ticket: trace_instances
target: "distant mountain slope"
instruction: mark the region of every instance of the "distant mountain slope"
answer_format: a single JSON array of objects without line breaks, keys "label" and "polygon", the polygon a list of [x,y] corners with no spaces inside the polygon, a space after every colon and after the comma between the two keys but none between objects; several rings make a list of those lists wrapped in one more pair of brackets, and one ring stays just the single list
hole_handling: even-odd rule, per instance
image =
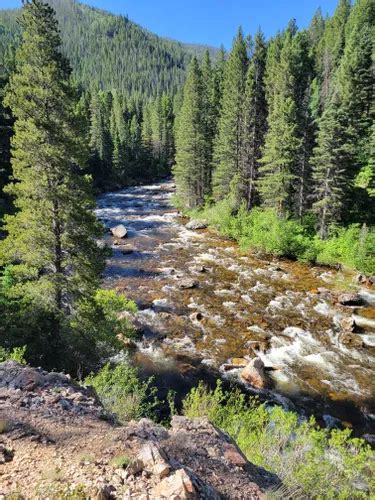
[{"label": "distant mountain slope", "polygon": [[[81,4],[73,0],[47,0],[56,12],[62,34],[64,51],[71,61],[76,77],[86,86],[96,84],[103,89],[117,88],[133,94],[149,95],[161,91],[174,92],[184,80],[186,67],[193,53],[202,54],[205,48],[204,46],[185,44],[156,36],[124,17],[116,15]],[[0,10],[0,62],[2,52],[19,31],[16,19],[19,13],[18,9]],[[217,49],[209,48],[214,57]]]}]

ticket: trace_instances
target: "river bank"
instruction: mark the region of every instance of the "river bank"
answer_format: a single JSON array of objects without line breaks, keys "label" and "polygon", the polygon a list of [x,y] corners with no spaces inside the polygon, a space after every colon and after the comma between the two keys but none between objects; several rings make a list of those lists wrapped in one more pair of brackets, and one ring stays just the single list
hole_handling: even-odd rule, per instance
[{"label": "river bank", "polygon": [[[252,355],[254,347],[266,366],[272,382],[269,389],[258,391],[243,383],[246,390],[306,415],[314,413],[322,424],[352,426],[356,434],[373,433],[375,425],[374,393],[375,325],[374,295],[372,290],[352,284],[352,276],[332,270],[279,259],[267,260],[242,252],[237,245],[211,230],[191,230],[186,228],[187,220],[180,217],[170,202],[173,191],[172,182],[130,188],[98,197],[97,215],[108,228],[122,222],[128,230],[128,239],[116,242],[109,234],[106,239],[114,252],[107,265],[105,285],[119,290],[137,302],[139,311],[134,319],[142,335],[133,358],[146,375],[154,374],[159,386],[178,391],[182,396],[202,378],[212,384],[217,376],[240,383],[240,367],[224,372],[223,365],[240,363]],[[348,291],[358,293],[361,300],[361,306],[344,306],[337,303],[338,294]]]}]

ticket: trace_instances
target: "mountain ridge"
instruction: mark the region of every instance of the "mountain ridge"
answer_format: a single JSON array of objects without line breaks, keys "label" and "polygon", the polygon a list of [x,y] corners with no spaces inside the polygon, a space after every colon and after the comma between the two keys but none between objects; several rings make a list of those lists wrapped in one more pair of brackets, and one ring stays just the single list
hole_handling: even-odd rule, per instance
[{"label": "mountain ridge", "polygon": [[[207,48],[214,59],[219,49],[202,45],[188,44],[159,36],[130,20],[126,16],[118,15],[72,0],[48,0],[49,5],[55,10],[61,33],[64,52],[71,62],[75,77],[86,87],[96,87],[103,90],[118,89],[128,94],[153,95],[163,92],[175,93],[184,82],[187,66],[194,52],[200,58]],[[16,21],[20,9],[0,9],[0,52],[4,53],[6,47],[16,39],[20,30]]]}]

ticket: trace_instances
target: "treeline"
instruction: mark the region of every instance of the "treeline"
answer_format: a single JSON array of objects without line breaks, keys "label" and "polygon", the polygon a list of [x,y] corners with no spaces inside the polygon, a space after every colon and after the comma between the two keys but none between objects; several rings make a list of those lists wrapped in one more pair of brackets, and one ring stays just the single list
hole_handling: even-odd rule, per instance
[{"label": "treeline", "polygon": [[[87,89],[93,85],[102,90],[110,91],[116,89],[129,96],[142,98],[164,93],[174,94],[184,82],[188,63],[194,53],[202,53],[202,46],[186,45],[154,35],[123,16],[118,16],[80,3],[73,0],[48,0],[49,5],[54,9],[61,33],[63,52],[71,62],[74,78]],[[21,30],[16,21],[20,11],[14,8],[13,10],[0,10],[0,64],[2,64],[1,49],[19,41]],[[210,49],[213,56],[216,50]]]},{"label": "treeline", "polygon": [[308,29],[299,31],[293,19],[286,29],[267,42],[260,30],[253,39],[245,38],[240,29],[227,60],[211,66],[208,56],[200,65],[195,58],[189,68],[182,107],[177,122],[175,176],[181,205],[191,209],[228,201],[234,214],[244,205],[248,211],[257,206],[273,210],[280,218],[293,219],[309,226],[314,225],[322,238],[327,238],[334,224],[373,223],[375,211],[374,120],[374,69],[373,65],[375,5],[371,0],[357,0],[352,8],[349,0],[341,0],[332,18],[324,18],[318,9]]},{"label": "treeline", "polygon": [[96,189],[100,190],[117,188],[143,181],[164,177],[170,173],[174,158],[174,105],[171,97],[166,94],[160,95],[143,103],[134,98],[127,98],[116,89],[113,92],[93,91],[84,93],[80,102],[80,114],[86,118],[87,140],[89,151],[88,170],[92,175]]}]

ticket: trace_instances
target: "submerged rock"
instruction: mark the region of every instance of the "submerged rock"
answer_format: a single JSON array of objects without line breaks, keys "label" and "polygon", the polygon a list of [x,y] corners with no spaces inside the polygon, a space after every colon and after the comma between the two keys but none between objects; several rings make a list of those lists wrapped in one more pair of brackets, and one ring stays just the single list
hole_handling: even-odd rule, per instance
[{"label": "submerged rock", "polygon": [[111,232],[114,237],[121,239],[126,238],[128,235],[128,231],[123,224],[121,224],[111,228]]},{"label": "submerged rock", "polygon": [[262,389],[266,388],[269,384],[269,379],[265,371],[265,366],[262,360],[258,357],[251,360],[243,370],[241,373],[241,378],[246,382],[257,388]]},{"label": "submerged rock", "polygon": [[337,298],[337,302],[342,305],[347,306],[359,306],[364,305],[363,300],[359,294],[349,293],[342,293],[344,294],[340,294]]},{"label": "submerged rock", "polygon": [[199,220],[192,220],[186,224],[186,228],[192,230],[196,230],[203,229],[207,228],[208,224],[207,221]]},{"label": "submerged rock", "polygon": [[129,255],[134,253],[134,249],[130,247],[125,247],[121,249],[121,253],[124,255]]}]

